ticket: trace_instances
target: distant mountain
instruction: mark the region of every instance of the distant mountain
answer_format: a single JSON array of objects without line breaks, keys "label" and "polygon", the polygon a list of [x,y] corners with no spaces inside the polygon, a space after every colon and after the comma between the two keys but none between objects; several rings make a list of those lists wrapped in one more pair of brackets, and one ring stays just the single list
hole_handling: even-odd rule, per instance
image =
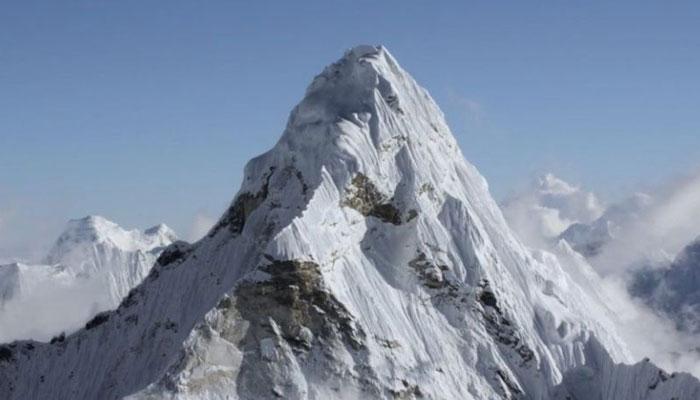
[{"label": "distant mountain", "polygon": [[59,237],[44,260],[44,264],[60,266],[73,276],[85,278],[99,278],[105,281],[111,305],[116,307],[123,297],[146,276],[160,253],[164,248],[177,240],[177,236],[170,228],[162,224],[147,229],[142,232],[137,230],[125,230],[115,223],[99,216],[90,216],[82,219],[69,221],[66,229]]},{"label": "distant mountain", "polygon": [[564,239],[576,250],[588,258],[597,256],[605,246],[620,235],[624,229],[632,229],[640,220],[641,214],[651,206],[653,201],[649,195],[637,193],[619,203],[610,206],[599,218],[589,223],[575,223],[571,225],[559,235],[559,239]]},{"label": "distant mountain", "polygon": [[688,245],[677,255],[673,261],[665,265],[648,265],[631,272],[633,278],[628,289],[633,296],[643,299],[652,308],[669,317],[675,322],[679,330],[696,333],[700,333],[700,237]]},{"label": "distant mountain", "polygon": [[[607,208],[599,217],[589,223],[579,222],[573,223],[550,242],[550,246],[563,239],[576,251],[585,257],[595,266],[619,262],[615,265],[608,266],[605,272],[629,277],[628,291],[633,296],[641,299],[654,311],[675,321],[677,329],[685,332],[700,333],[700,244],[700,240],[692,241],[674,258],[666,253],[661,244],[653,241],[638,244],[639,230],[653,230],[660,217],[650,218],[652,208],[658,205],[654,198],[646,194],[638,193]],[[571,190],[572,186],[564,182],[556,184],[564,190],[551,190],[549,182],[558,181],[550,176],[539,180],[538,188],[517,197],[519,204],[509,203],[504,210],[504,214],[517,222],[508,221],[515,226],[529,226],[541,235],[554,232],[540,226],[544,216],[551,215],[560,227],[563,221],[560,216],[567,215],[560,210],[571,209],[571,204],[580,204],[579,200],[567,201],[568,197],[561,194],[568,193],[578,197],[580,189]],[[558,193],[559,202],[553,202],[546,197],[549,192]],[[518,214],[517,208],[530,210]],[[601,259],[601,255],[605,250],[607,258]],[[672,203],[661,208],[670,208]],[[646,238],[652,235],[640,235]]]},{"label": "distant mountain", "polygon": [[437,105],[383,47],[357,46],[315,78],[291,114],[285,131],[274,148],[248,162],[240,192],[207,236],[192,246],[178,242],[164,250],[146,279],[129,293],[116,311],[99,314],[74,335],[56,337],[49,343],[22,341],[0,346],[0,398],[103,399],[362,399],[614,399],[618,400],[699,399],[700,382],[688,374],[667,374],[648,362],[624,365],[631,357],[616,332],[615,316],[599,289],[600,283],[584,261],[573,266],[544,251],[530,251],[510,231],[481,174],[464,159]]},{"label": "distant mountain", "polygon": [[[0,322],[0,340],[25,338],[46,339],[64,330],[75,329],[99,312],[116,308],[129,291],[143,280],[164,248],[176,240],[174,232],[164,225],[159,225],[141,232],[137,230],[127,231],[100,216],[90,216],[82,219],[70,221],[46,257],[43,264],[33,265],[17,262],[0,266]],[[25,319],[23,314],[40,307],[51,314],[20,323],[17,319]]]}]

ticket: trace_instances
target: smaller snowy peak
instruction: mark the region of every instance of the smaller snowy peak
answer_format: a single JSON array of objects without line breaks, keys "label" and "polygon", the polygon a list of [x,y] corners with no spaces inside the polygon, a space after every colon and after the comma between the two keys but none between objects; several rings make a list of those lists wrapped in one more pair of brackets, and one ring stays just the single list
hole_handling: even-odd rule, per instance
[{"label": "smaller snowy peak", "polygon": [[178,240],[178,237],[174,230],[164,224],[160,224],[144,230],[144,235],[153,239],[158,246],[166,246]]},{"label": "smaller snowy peak", "polygon": [[[103,217],[94,215],[79,219],[70,220],[41,264],[14,263],[0,266],[0,326],[11,327],[0,330],[0,341],[31,338],[42,340],[64,331],[77,328],[97,313],[115,308],[128,293],[146,277],[163,250],[177,240],[175,232],[163,223],[142,231],[123,229],[117,224]],[[35,319],[32,323],[20,322],[20,316],[28,310],[33,310],[40,304],[53,304],[51,309],[34,311]],[[55,314],[67,316],[63,319],[54,317]]]},{"label": "smaller snowy peak", "polygon": [[99,215],[90,215],[83,218],[69,220],[64,231],[65,234],[73,234],[77,237],[93,235],[107,235],[112,231],[121,229],[119,225]]},{"label": "smaller snowy peak", "polygon": [[126,230],[117,224],[101,216],[93,215],[84,218],[71,220],[67,224],[65,229],[49,252],[44,262],[48,264],[57,264],[65,261],[65,256],[84,246],[103,245],[124,252],[135,252],[140,251],[145,252],[168,245],[178,239],[176,233],[164,224],[157,225],[142,232],[138,230]]},{"label": "smaller snowy peak", "polygon": [[581,223],[588,224],[600,217],[604,211],[604,207],[594,193],[587,191],[576,185],[571,184],[551,173],[547,173],[537,178],[524,190],[508,198],[502,205],[502,209],[507,220],[511,227],[527,244],[537,247],[544,246],[557,237],[573,224]]}]

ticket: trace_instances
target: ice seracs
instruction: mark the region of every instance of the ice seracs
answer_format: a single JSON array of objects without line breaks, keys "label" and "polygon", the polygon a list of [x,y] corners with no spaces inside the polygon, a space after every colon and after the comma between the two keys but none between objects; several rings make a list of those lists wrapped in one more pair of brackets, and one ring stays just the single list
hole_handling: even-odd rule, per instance
[{"label": "ice seracs", "polygon": [[207,236],[193,245],[176,243],[165,250],[143,283],[131,291],[116,311],[99,315],[80,331],[47,344],[18,342],[0,347],[0,397],[175,399],[345,399],[486,398],[564,399],[609,386],[611,376],[626,375],[616,393],[642,394],[646,400],[697,395],[700,383],[685,375],[659,380],[660,370],[644,365],[625,366],[617,363],[629,360],[628,351],[615,332],[614,315],[595,289],[595,274],[581,266],[566,265],[551,253],[528,250],[510,231],[482,176],[464,159],[437,105],[383,47],[362,46],[352,49],[313,80],[300,104],[293,110],[282,138],[270,151],[248,162],[240,192]]},{"label": "ice seracs", "polygon": [[113,222],[99,216],[91,216],[70,221],[41,264],[14,263],[0,266],[0,342],[16,339],[30,339],[47,340],[58,332],[76,330],[97,313],[116,308],[129,291],[143,280],[164,248],[177,239],[175,233],[163,224],[142,231],[125,230]]}]

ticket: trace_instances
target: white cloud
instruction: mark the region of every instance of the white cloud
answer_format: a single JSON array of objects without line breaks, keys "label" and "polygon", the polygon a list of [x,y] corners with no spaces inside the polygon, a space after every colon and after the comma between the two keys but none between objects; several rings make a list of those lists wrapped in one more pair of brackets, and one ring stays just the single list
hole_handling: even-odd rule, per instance
[{"label": "white cloud", "polygon": [[[638,261],[661,254],[675,254],[700,234],[700,172],[653,188],[644,188],[654,196],[648,205],[638,206],[639,194],[609,208],[606,214],[632,212],[633,216],[615,219],[614,239],[604,246],[601,254],[590,261],[603,276],[603,289],[619,319],[618,331],[637,361],[647,356],[655,363],[669,371],[685,371],[700,377],[700,352],[697,345],[700,341],[700,336],[677,331],[674,322],[656,313],[640,301],[631,297],[627,290],[629,271]],[[506,201],[503,206],[505,216],[511,226],[528,245],[547,249],[552,244],[550,239],[576,219],[588,222],[603,209],[592,194],[582,194],[579,188],[554,182],[554,185],[536,185]],[[575,194],[575,201],[571,201],[571,194]]]},{"label": "white cloud", "polygon": [[23,339],[31,339],[43,341],[47,341],[52,337],[63,332],[69,333],[80,328],[100,309],[105,309],[109,303],[104,288],[104,284],[94,279],[89,279],[62,281],[55,279],[45,279],[33,283],[34,287],[28,295],[20,294],[2,305],[2,311],[0,315],[0,343]]},{"label": "white cloud", "polygon": [[203,212],[198,212],[195,216],[192,222],[189,232],[188,236],[188,240],[192,242],[196,241],[200,239],[205,235],[206,235],[211,228],[217,221],[217,219]]},{"label": "white cloud", "polygon": [[628,268],[641,260],[649,258],[657,258],[661,254],[675,255],[684,247],[700,235],[700,172],[660,186],[651,191],[653,198],[651,206],[644,210],[639,217],[620,227],[615,239],[605,246],[601,254],[592,261],[602,273],[618,273]]},{"label": "white cloud", "polygon": [[577,222],[590,223],[601,215],[604,209],[597,197],[592,193],[570,184],[550,174],[545,174],[532,182],[528,188],[506,199],[501,206],[504,214],[510,226],[525,243],[533,247],[546,248],[550,246],[551,241],[572,224]]},{"label": "white cloud", "polygon": [[700,378],[700,354],[697,348],[699,336],[682,332],[675,330],[675,323],[655,313],[639,301],[630,297],[626,289],[626,282],[621,276],[612,275],[605,278],[603,282],[603,289],[611,303],[611,307],[614,308],[619,319],[618,331],[634,357],[637,361],[647,356],[653,362],[669,372],[674,371],[689,372]]}]

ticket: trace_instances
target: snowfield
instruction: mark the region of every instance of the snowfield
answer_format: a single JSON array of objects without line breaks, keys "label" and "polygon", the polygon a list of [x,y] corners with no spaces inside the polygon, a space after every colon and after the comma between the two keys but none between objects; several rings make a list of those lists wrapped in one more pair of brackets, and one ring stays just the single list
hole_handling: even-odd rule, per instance
[{"label": "snowfield", "polygon": [[700,382],[688,374],[667,374],[645,361],[632,365],[628,350],[616,332],[615,315],[598,287],[597,277],[587,264],[558,258],[548,252],[528,250],[510,231],[481,174],[464,159],[439,107],[383,47],[357,46],[313,79],[302,101],[293,110],[281,139],[270,151],[249,161],[239,193],[211,232],[196,244],[175,243],[164,251],[144,282],[133,289],[115,311],[98,315],[79,332],[44,343],[22,341],[0,346],[0,398],[105,399],[464,399],[700,399]]}]

